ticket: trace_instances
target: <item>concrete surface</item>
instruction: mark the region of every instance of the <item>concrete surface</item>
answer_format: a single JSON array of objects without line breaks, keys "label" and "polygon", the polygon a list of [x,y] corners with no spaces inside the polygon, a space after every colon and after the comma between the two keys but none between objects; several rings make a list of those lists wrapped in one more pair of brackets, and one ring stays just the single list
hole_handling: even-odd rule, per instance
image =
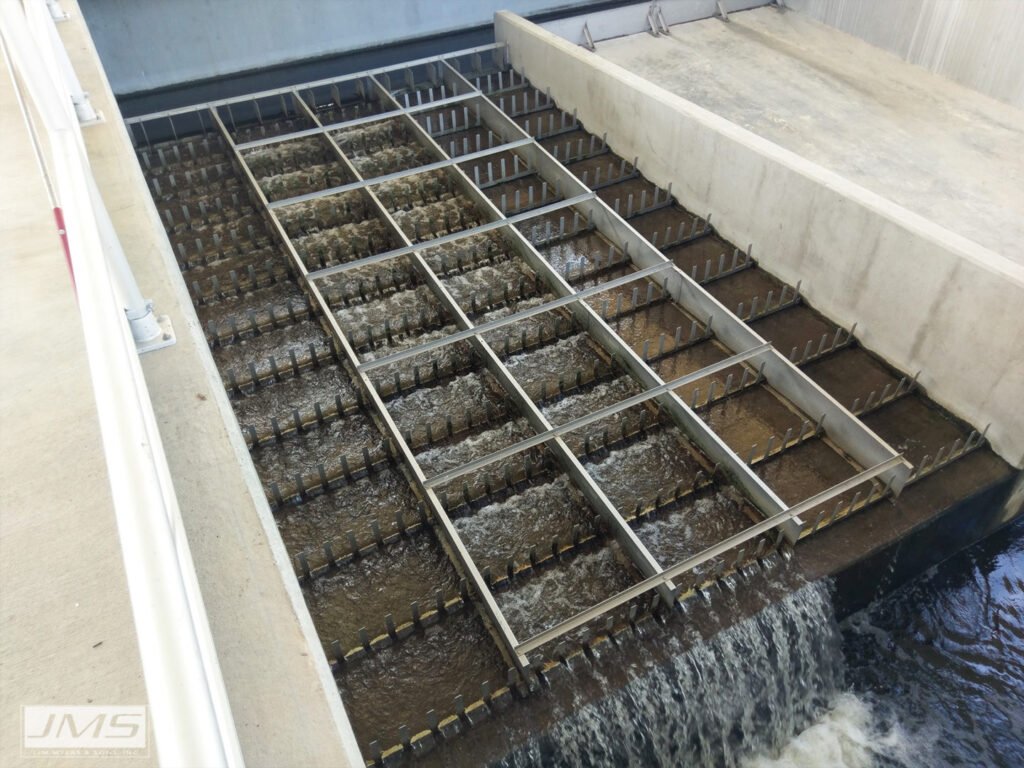
[{"label": "concrete surface", "polygon": [[786,0],[787,7],[893,53],[907,61],[1020,108],[1024,108],[1024,10],[1019,0],[900,0],[896,2],[853,0]]},{"label": "concrete surface", "polygon": [[[78,311],[50,206],[6,67],[0,66],[0,160],[6,177],[0,187],[0,329],[0,493],[0,765],[82,765],[82,759],[54,760],[22,757],[22,705],[139,705],[147,702]],[[92,764],[131,767],[157,764],[150,740],[150,757],[97,760]]]},{"label": "concrete surface", "polygon": [[[982,428],[991,422],[989,436],[995,449],[1013,465],[1024,466],[1024,411],[1018,405],[1024,386],[1024,329],[1018,308],[1024,300],[1024,266],[949,229],[943,217],[939,224],[639,76],[509,13],[496,16],[496,37],[510,44],[513,64],[540,88],[547,88],[564,109],[575,110],[591,132],[606,133],[613,149],[624,157],[638,156],[641,171],[661,187],[673,183],[673,192],[687,209],[712,213],[715,224],[729,241],[754,244],[755,257],[785,282],[803,281],[804,293],[813,304],[836,321],[848,326],[856,322],[862,341],[901,370],[921,370],[921,381],[932,398]],[[808,74],[790,89],[806,88],[805,103],[831,104],[842,77],[871,93],[888,80],[901,81],[910,66],[881,53],[889,63],[868,82],[857,81],[857,61],[829,76]],[[723,93],[737,81],[726,57],[704,71],[675,70],[680,82],[707,89],[721,76]],[[677,41],[646,36],[645,72],[654,73],[662,56],[673,55],[682,47]],[[729,25],[713,20],[692,25],[728,27],[708,34],[760,41],[736,13]],[[902,142],[891,140],[892,153],[914,155],[920,142],[910,127],[901,128]],[[863,131],[859,113],[851,112],[831,130],[855,140]],[[768,66],[750,76],[770,94],[779,85],[778,72]],[[1001,205],[1020,211],[1019,189],[1005,188]],[[918,174],[922,186],[948,187],[940,169],[934,177]],[[990,126],[987,130],[1020,133],[1013,123]],[[788,12],[781,24],[813,25]],[[872,155],[875,167],[883,168],[887,156]],[[868,56],[870,49],[858,41],[850,42],[866,50],[849,58]],[[996,115],[1011,108],[988,101]],[[950,85],[970,100],[985,98]],[[744,14],[757,17],[778,13],[769,9]],[[914,75],[939,80],[914,68]],[[840,34],[818,25],[823,34]],[[976,135],[987,135],[980,123]],[[1019,219],[1006,226],[1019,229]]]},{"label": "concrete surface", "polygon": [[[8,738],[22,703],[143,703],[145,699],[122,568],[74,305],[47,201],[38,191],[38,175],[5,84],[3,110],[5,172],[19,183],[3,185],[4,262],[9,276],[3,283],[5,359],[3,397],[3,604],[3,749],[18,746]],[[289,562],[150,197],[79,9],[72,0],[62,2],[72,18],[58,27],[80,79],[107,121],[87,128],[85,138],[95,177],[144,295],[173,320],[177,345],[145,356],[142,360],[246,762],[249,766],[343,766],[363,763]]]},{"label": "concrete surface", "polygon": [[[652,3],[635,3],[605,7],[599,5],[597,9],[581,8],[577,14],[541,22],[544,28],[576,44],[583,45],[587,42],[583,29],[585,24],[591,41],[601,41],[633,34],[648,33],[651,27],[648,15]],[[657,6],[661,13],[661,20],[668,25],[673,25],[711,18],[720,14],[716,0],[658,0]],[[727,0],[725,5],[729,13],[772,4],[773,0]]]},{"label": "concrete surface", "polygon": [[494,12],[507,7],[524,14],[587,4],[579,0],[460,0],[442,3],[402,0],[383,3],[372,0],[308,0],[299,4],[262,0],[181,0],[172,3],[155,0],[85,0],[85,12],[113,89],[119,94],[150,90],[196,80],[378,46],[405,40],[489,25]]},{"label": "concrete surface", "polygon": [[900,61],[897,57],[796,13],[765,8],[731,15],[729,24],[711,19],[671,27],[671,37],[635,35],[597,44],[599,55],[660,86],[992,250],[1024,263],[1024,112]]}]

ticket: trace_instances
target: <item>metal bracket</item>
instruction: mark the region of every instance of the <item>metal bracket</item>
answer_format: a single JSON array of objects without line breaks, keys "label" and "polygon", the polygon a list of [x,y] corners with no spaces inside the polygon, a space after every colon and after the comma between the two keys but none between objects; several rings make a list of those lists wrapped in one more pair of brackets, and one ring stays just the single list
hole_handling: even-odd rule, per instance
[{"label": "metal bracket", "polygon": [[649,12],[652,17],[656,27],[663,35],[668,36],[671,34],[668,26],[665,20],[663,12],[659,5],[655,2],[653,3]]},{"label": "metal bracket", "polygon": [[656,37],[664,33],[662,30],[662,25],[659,21],[658,16],[659,11],[657,3],[652,3],[647,12],[646,17],[648,24],[650,34]]},{"label": "metal bracket", "polygon": [[106,122],[103,112],[98,110],[93,109],[86,94],[86,101],[84,106],[80,109],[79,104],[75,104],[76,115],[79,115],[79,125],[84,128]]},{"label": "metal bracket", "polygon": [[152,339],[147,341],[136,341],[136,349],[139,355],[174,345],[176,342],[176,336],[169,316],[165,315],[161,315],[155,319],[160,328],[161,333]]},{"label": "metal bracket", "polygon": [[46,0],[46,4],[52,19],[56,22],[61,22],[66,21],[71,17],[68,13],[62,9],[59,0]]},{"label": "metal bracket", "polygon": [[726,22],[730,21],[728,13],[725,8],[723,0],[716,0],[716,5],[718,9],[718,14],[716,14],[721,20]]},{"label": "metal bracket", "polygon": [[176,341],[176,337],[168,315],[154,316],[152,301],[146,301],[145,308],[145,313],[140,316],[132,317],[131,312],[125,308],[125,314],[135,342],[137,354],[142,354],[173,345]]},{"label": "metal bracket", "polygon": [[584,41],[582,44],[586,49],[592,52],[596,51],[596,46],[587,23],[585,22],[582,30],[582,34]]}]

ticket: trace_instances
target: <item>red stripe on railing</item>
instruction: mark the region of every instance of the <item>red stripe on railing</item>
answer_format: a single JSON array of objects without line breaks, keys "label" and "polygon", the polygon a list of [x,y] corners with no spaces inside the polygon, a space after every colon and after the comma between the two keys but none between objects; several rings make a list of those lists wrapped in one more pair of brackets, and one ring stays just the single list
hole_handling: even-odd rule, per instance
[{"label": "red stripe on railing", "polygon": [[64,251],[66,263],[73,287],[76,289],[76,285],[65,224],[62,209],[54,206],[53,211],[57,226],[58,233],[61,239]]}]

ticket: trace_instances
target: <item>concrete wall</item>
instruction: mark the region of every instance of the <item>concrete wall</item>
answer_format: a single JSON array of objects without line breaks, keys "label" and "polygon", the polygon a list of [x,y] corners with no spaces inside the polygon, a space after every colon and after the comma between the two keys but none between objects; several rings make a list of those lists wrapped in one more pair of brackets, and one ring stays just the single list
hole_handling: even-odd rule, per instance
[{"label": "concrete wall", "polygon": [[606,131],[613,150],[626,157],[639,157],[640,170],[662,187],[670,183],[682,205],[702,213],[711,212],[724,237],[738,243],[754,243],[754,253],[766,268],[791,283],[802,279],[807,299],[836,321],[848,326],[858,321],[858,336],[869,347],[903,370],[921,372],[921,381],[932,397],[976,425],[992,424],[989,436],[998,453],[1018,467],[1024,466],[1024,328],[1019,307],[1024,303],[1024,268],[624,70],[510,13],[496,17],[496,37],[510,44],[513,64],[539,87],[547,88],[564,109],[576,109],[582,122],[598,134]]},{"label": "concrete wall", "polygon": [[921,66],[981,92],[1020,107],[1024,107],[1024,10],[1024,4],[1018,0],[893,0],[889,2],[854,0],[785,0],[788,7],[894,53],[911,63]]},{"label": "concrete wall", "polygon": [[296,3],[271,0],[82,0],[81,4],[113,90],[117,95],[149,90],[254,69],[392,43],[398,41],[490,24],[494,12],[507,7],[525,15],[564,7],[589,5],[588,0],[451,0],[442,3],[423,0],[305,0]]}]

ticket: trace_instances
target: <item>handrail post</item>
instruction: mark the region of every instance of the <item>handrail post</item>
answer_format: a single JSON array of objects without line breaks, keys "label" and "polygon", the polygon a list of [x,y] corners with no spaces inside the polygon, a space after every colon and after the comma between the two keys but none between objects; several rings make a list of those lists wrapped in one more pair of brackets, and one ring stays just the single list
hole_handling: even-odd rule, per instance
[{"label": "handrail post", "polygon": [[[53,5],[47,3],[48,11],[44,12],[37,4],[34,13],[38,26],[43,27],[59,71],[59,75],[72,102],[79,123],[83,125],[101,122],[103,117],[93,108],[88,95],[83,89],[74,70],[67,52],[56,28]],[[36,0],[30,0],[26,7],[32,7]],[[32,16],[29,16],[30,26],[33,24]],[[40,45],[44,41],[37,40]]]},{"label": "handrail post", "polygon": [[[174,344],[176,340],[169,317],[155,315],[152,302],[142,296],[106,207],[93,178],[79,130],[77,135],[84,163],[88,170],[89,199],[100,235],[106,260],[113,278],[139,354],[163,348]],[[27,40],[35,43],[36,60],[44,66],[34,71],[40,85],[47,76],[57,98],[53,103],[56,111],[62,111],[81,125],[101,119],[93,108],[79,82],[53,20],[53,7],[48,5],[50,12],[44,9],[42,0],[28,0],[25,4],[25,18],[28,30]]]},{"label": "handrail post", "polygon": [[88,177],[90,197],[95,214],[104,252],[128,321],[137,350],[140,354],[173,345],[176,340],[169,319],[165,316],[157,317],[153,309],[153,301],[144,298],[135,279],[100,193],[91,172]]},{"label": "handrail post", "polygon": [[68,13],[63,10],[60,4],[59,0],[46,0],[47,7],[54,22],[66,21],[69,17]]}]

